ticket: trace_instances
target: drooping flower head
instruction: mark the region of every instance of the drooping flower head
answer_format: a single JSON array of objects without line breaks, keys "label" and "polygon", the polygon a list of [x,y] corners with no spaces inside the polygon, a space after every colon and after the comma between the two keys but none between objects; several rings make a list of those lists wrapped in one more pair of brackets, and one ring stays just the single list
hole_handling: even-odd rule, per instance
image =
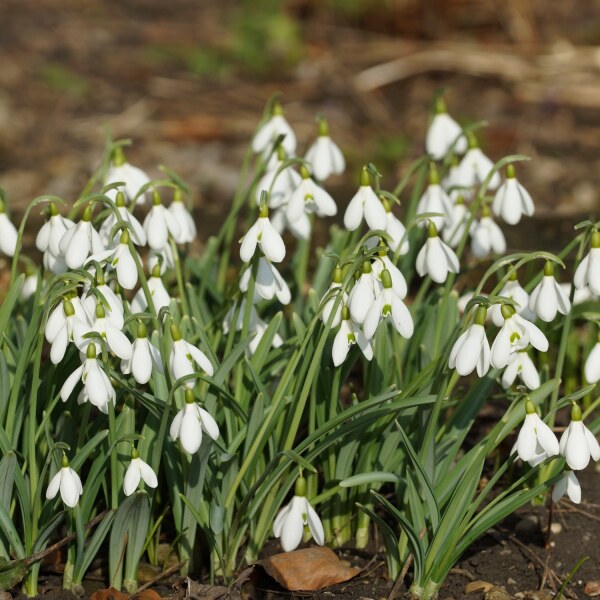
[{"label": "drooping flower head", "polygon": [[[417,217],[427,214],[431,214],[428,219],[433,222],[438,230],[442,230],[450,221],[452,214],[452,201],[441,186],[436,166],[433,162],[430,166],[429,177],[429,184],[419,201],[417,205],[416,214]],[[425,226],[427,221],[421,217],[420,225]]]},{"label": "drooping flower head", "polygon": [[560,454],[564,456],[569,467],[574,470],[582,470],[586,468],[591,458],[595,461],[600,460],[600,446],[596,438],[583,422],[581,409],[577,404],[573,404],[571,411],[571,422],[563,434],[560,441]]},{"label": "drooping flower head", "polygon": [[283,109],[279,100],[273,103],[271,116],[260,128],[256,133],[252,142],[252,148],[255,153],[262,153],[266,156],[270,153],[275,143],[280,136],[284,136],[280,145],[285,149],[287,156],[293,156],[296,149],[296,137],[291,127],[283,115]]},{"label": "drooping flower head", "polygon": [[349,203],[344,216],[344,225],[348,230],[353,231],[357,229],[364,219],[371,230],[385,230],[387,223],[387,214],[381,202],[370,185],[369,174],[367,167],[363,167],[361,174],[361,180],[359,189]]},{"label": "drooping flower head", "polygon": [[318,181],[323,181],[333,174],[339,175],[345,171],[345,162],[344,157],[338,146],[333,141],[329,134],[329,129],[327,121],[324,117],[320,117],[318,124],[318,138],[310,147],[306,154],[305,159],[311,166],[314,174]]},{"label": "drooping flower head", "polygon": [[546,261],[544,268],[544,275],[541,281],[532,292],[529,301],[529,309],[536,314],[542,320],[548,322],[553,321],[558,312],[564,315],[568,314],[571,309],[571,303],[565,291],[556,281],[554,275],[554,264],[550,261]]},{"label": "drooping flower head", "polygon": [[585,256],[579,265],[575,273],[574,280],[574,285],[578,290],[588,286],[593,294],[600,296],[600,231],[594,231],[591,236],[589,253]]},{"label": "drooping flower head", "polygon": [[136,338],[132,345],[132,353],[130,359],[125,359],[121,361],[121,371],[125,374],[131,373],[138,384],[146,384],[150,379],[154,369],[163,374],[163,368],[161,356],[158,348],[149,341],[145,324],[141,320],[137,326]]},{"label": "drooping flower head", "polygon": [[113,188],[105,193],[113,202],[116,198],[118,191],[122,191],[131,203],[136,198],[136,204],[142,205],[146,202],[145,193],[139,193],[142,187],[147,184],[150,180],[147,174],[142,170],[128,163],[123,150],[122,146],[117,146],[113,151],[112,160],[111,165],[106,175],[104,183],[105,186],[114,183],[123,182],[125,186],[119,186],[118,189]]},{"label": "drooping flower head", "polygon": [[426,151],[435,160],[442,160],[448,153],[451,149],[460,154],[464,153],[467,148],[467,141],[460,126],[447,112],[446,105],[443,98],[440,96],[436,99],[435,112],[428,129],[426,137]]},{"label": "drooping flower head", "polygon": [[482,210],[482,214],[480,220],[473,223],[470,232],[471,238],[471,248],[474,256],[478,258],[484,258],[491,253],[503,255],[506,250],[506,241],[503,233],[499,226],[492,219],[489,207],[485,206]]},{"label": "drooping flower head", "polygon": [[59,243],[59,250],[64,259],[67,266],[71,269],[78,269],[82,267],[89,255],[98,254],[106,250],[98,233],[94,228],[91,222],[92,216],[92,207],[88,204],[83,212],[81,221],[74,226],[66,230]]},{"label": "drooping flower head", "polygon": [[486,336],[484,327],[487,315],[487,309],[483,306],[479,306],[476,311],[474,323],[458,338],[453,347],[450,355],[448,365],[450,369],[456,368],[457,372],[462,376],[469,375],[476,367],[478,376],[482,377],[488,372],[490,364],[490,347]]},{"label": "drooping flower head", "polygon": [[[469,148],[458,167],[456,184],[466,188],[470,188],[481,185],[493,169],[494,164],[481,150],[475,136],[471,133],[468,137],[469,144]],[[496,189],[501,183],[501,177],[497,171],[493,173],[489,182],[488,189]]]},{"label": "drooping flower head", "polygon": [[303,213],[315,213],[319,216],[334,216],[337,212],[337,207],[332,197],[321,187],[316,184],[310,176],[309,170],[303,165],[300,170],[302,179],[298,186],[290,195],[287,205],[286,217],[289,222],[297,222],[303,215]]},{"label": "drooping flower head", "polygon": [[280,262],[284,259],[286,251],[284,242],[280,234],[274,228],[269,219],[269,209],[265,202],[259,209],[259,217],[252,227],[248,231],[241,241],[240,252],[240,257],[245,262],[250,262],[258,246],[264,255],[273,262]]},{"label": "drooping flower head", "polygon": [[162,203],[159,193],[155,190],[153,193],[152,207],[148,214],[144,220],[143,226],[147,239],[149,247],[153,250],[160,251],[168,245],[168,239],[170,234],[175,241],[180,237],[181,233],[180,224],[170,211],[166,209]]},{"label": "drooping flower head", "polygon": [[555,435],[548,425],[539,417],[533,403],[527,396],[525,404],[526,416],[518,437],[516,447],[518,455],[520,459],[527,462],[537,464],[546,458],[559,455],[559,444]]},{"label": "drooping flower head", "polygon": [[78,475],[69,465],[69,461],[64,452],[61,461],[61,468],[51,479],[46,492],[46,499],[54,499],[60,490],[61,498],[66,506],[73,508],[78,504],[79,498],[83,492],[81,481]]},{"label": "drooping flower head", "polygon": [[517,224],[521,219],[522,215],[531,216],[535,213],[535,209],[532,198],[525,188],[518,181],[515,174],[514,165],[510,164],[506,170],[506,179],[497,191],[492,204],[492,209],[495,215],[500,217],[507,223],[511,225]]},{"label": "drooping flower head", "polygon": [[3,200],[0,197],[0,252],[10,257],[14,256],[18,238],[18,234],[17,230],[8,217],[6,213],[6,208]]},{"label": "drooping flower head", "polygon": [[138,487],[141,479],[151,488],[156,488],[158,485],[157,477],[153,469],[144,461],[140,458],[139,451],[133,446],[131,453],[131,461],[124,476],[123,489],[126,496],[133,494]]},{"label": "drooping flower head", "polygon": [[416,269],[418,274],[422,277],[428,274],[435,283],[445,283],[449,273],[458,273],[460,269],[458,258],[452,249],[439,238],[437,229],[434,223],[430,221],[428,229],[428,239],[417,256],[416,263]]},{"label": "drooping flower head", "polygon": [[350,311],[347,305],[343,305],[341,313],[341,321],[340,328],[334,339],[332,350],[332,355],[334,366],[338,366],[344,362],[352,345],[357,344],[366,359],[370,361],[373,357],[373,350],[370,342],[366,337],[361,329],[351,318]]},{"label": "drooping flower head", "polygon": [[170,435],[173,440],[179,439],[182,449],[189,454],[193,454],[198,451],[202,443],[203,433],[207,433],[212,440],[217,440],[219,436],[219,428],[214,418],[205,410],[196,403],[192,389],[187,388],[185,392],[185,405],[177,414],[173,420],[170,429]]},{"label": "drooping flower head", "polygon": [[302,540],[305,526],[308,525],[311,535],[318,545],[323,546],[325,542],[324,529],[320,519],[306,497],[306,481],[302,476],[296,480],[294,496],[288,504],[280,510],[274,522],[273,529],[274,536],[280,539],[283,550],[287,552],[296,549]]}]

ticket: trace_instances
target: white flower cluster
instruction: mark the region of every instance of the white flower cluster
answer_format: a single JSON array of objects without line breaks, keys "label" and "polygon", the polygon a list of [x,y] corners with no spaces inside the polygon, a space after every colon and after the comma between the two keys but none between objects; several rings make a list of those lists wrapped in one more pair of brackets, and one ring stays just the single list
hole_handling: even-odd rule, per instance
[{"label": "white flower cluster", "polygon": [[559,443],[554,433],[547,424],[542,421],[531,401],[527,398],[525,404],[526,416],[513,449],[521,460],[528,462],[532,466],[536,466],[546,459],[560,454],[565,457],[566,464],[569,468],[555,486],[551,498],[556,502],[566,494],[573,503],[581,503],[581,488],[574,471],[585,469],[591,460],[600,461],[600,445],[595,437],[583,422],[581,410],[578,405],[574,404],[571,411],[571,422],[562,435]]},{"label": "white flower cluster", "polygon": [[[67,378],[59,392],[63,402],[68,401],[77,386],[82,385],[76,400],[79,404],[90,402],[106,415],[116,401],[114,366],[119,365],[122,375],[131,375],[138,385],[148,384],[154,372],[162,374],[167,363],[173,380],[185,379],[185,405],[173,420],[170,432],[174,440],[180,439],[182,449],[192,454],[200,448],[203,431],[216,440],[219,432],[216,422],[206,411],[197,405],[193,395],[194,375],[198,369],[211,377],[214,370],[212,363],[200,349],[183,339],[178,327],[171,324],[171,349],[166,361],[157,346],[150,341],[144,320],[152,315],[145,314],[150,304],[155,314],[168,309],[172,301],[160,275],[174,266],[173,244],[189,244],[197,237],[195,224],[183,201],[181,190],[176,187],[170,207],[165,207],[157,190],[152,190],[152,204],[142,224],[133,213],[135,209],[144,204],[152,183],[142,170],[127,164],[121,147],[117,147],[105,179],[107,203],[111,209],[98,228],[93,224],[93,204],[86,206],[78,223],[61,216],[54,202],[49,205],[48,219],[37,235],[36,246],[43,254],[43,267],[56,275],[83,269],[88,281],[80,290],[67,293],[51,311],[46,323],[45,336],[50,346],[50,360],[55,364],[62,363],[70,343],[79,351],[81,363]],[[61,468],[51,481],[47,491],[47,498],[54,498],[59,490],[64,503],[70,507],[76,506],[83,489],[78,476],[71,468],[67,458],[63,455]],[[149,487],[157,487],[157,476],[134,447],[124,482],[124,494],[131,495],[143,479]],[[129,301],[128,293],[137,286],[142,260],[137,250],[148,246],[147,265],[150,276]],[[133,343],[128,336],[130,329],[126,324],[137,318],[137,327]]]}]

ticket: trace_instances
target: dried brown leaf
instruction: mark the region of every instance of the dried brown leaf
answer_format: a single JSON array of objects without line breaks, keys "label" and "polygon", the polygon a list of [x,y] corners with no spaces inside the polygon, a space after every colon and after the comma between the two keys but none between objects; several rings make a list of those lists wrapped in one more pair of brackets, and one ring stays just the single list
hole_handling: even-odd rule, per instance
[{"label": "dried brown leaf", "polygon": [[280,553],[257,562],[266,570],[266,572],[285,588],[291,591],[301,590],[310,591],[315,591],[334,584],[350,580],[360,572],[359,568],[350,566],[344,561],[340,560],[336,554],[330,549],[325,547],[312,547],[285,553]]},{"label": "dried brown leaf", "polygon": [[584,589],[584,594],[591,597],[595,597],[600,596],[600,580],[591,580],[586,583]]}]

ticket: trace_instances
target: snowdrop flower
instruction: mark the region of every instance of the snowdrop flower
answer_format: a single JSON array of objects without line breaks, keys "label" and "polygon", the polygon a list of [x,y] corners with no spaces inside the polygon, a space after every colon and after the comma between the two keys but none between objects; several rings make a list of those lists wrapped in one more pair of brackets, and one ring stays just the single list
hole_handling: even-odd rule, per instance
[{"label": "snowdrop flower", "polygon": [[76,472],[69,466],[69,462],[64,452],[61,461],[61,468],[51,479],[46,492],[46,498],[50,500],[55,498],[60,489],[61,498],[66,506],[73,508],[77,505],[80,497],[83,491],[81,481]]},{"label": "snowdrop flower", "polygon": [[[529,310],[529,295],[521,286],[517,278],[517,274],[514,270],[510,272],[508,281],[504,285],[498,296],[505,297],[514,300],[516,312],[529,321],[535,320],[535,314]],[[499,328],[504,324],[504,319],[501,313],[502,304],[494,304],[490,311],[493,323]]]},{"label": "snowdrop flower", "polygon": [[6,213],[6,208],[3,201],[0,198],[0,252],[10,257],[14,256],[18,238],[18,234],[17,230],[8,217]]},{"label": "snowdrop flower", "polygon": [[571,422],[561,437],[560,444],[560,454],[564,456],[569,467],[574,470],[582,470],[586,468],[591,458],[595,461],[600,460],[600,446],[596,438],[588,428],[584,424],[582,420],[582,413],[580,408],[577,404],[573,404],[571,411]]},{"label": "snowdrop flower", "polygon": [[553,320],[558,312],[564,315],[568,314],[571,309],[571,305],[568,297],[563,289],[556,281],[554,277],[554,268],[551,262],[547,261],[544,268],[544,275],[541,281],[532,292],[529,301],[529,307],[538,317],[544,321],[549,322]]},{"label": "snowdrop flower", "polygon": [[139,457],[139,453],[137,449],[133,447],[131,454],[131,461],[124,476],[123,489],[126,496],[130,496],[137,489],[141,479],[151,488],[156,488],[158,485],[157,477],[153,469],[144,461]]},{"label": "snowdrop flower", "polygon": [[453,153],[449,160],[449,168],[442,182],[442,185],[448,196],[455,202],[459,196],[468,200],[472,198],[472,190],[467,189],[462,186],[458,178],[459,176],[459,159],[457,155]]},{"label": "snowdrop flower", "polygon": [[384,270],[388,271],[391,277],[392,287],[393,292],[402,300],[406,297],[408,290],[406,281],[401,271],[393,264],[388,255],[388,249],[382,240],[379,246],[376,260],[372,264],[373,280],[379,283],[381,287],[376,288],[376,294],[380,291],[383,286],[381,277]]},{"label": "snowdrop flower", "polygon": [[499,226],[491,219],[489,208],[484,207],[480,220],[472,225],[470,232],[471,238],[471,248],[474,256],[478,258],[483,258],[491,253],[502,254],[506,251],[506,241],[503,233]]},{"label": "snowdrop flower", "polygon": [[[249,334],[253,336],[248,348],[248,354],[253,355],[256,351],[269,325],[256,314],[255,318],[251,323],[249,329]],[[271,346],[274,348],[278,348],[283,344],[283,340],[279,334],[275,333],[272,340]]]},{"label": "snowdrop flower", "polygon": [[581,488],[574,471],[568,471],[563,476],[555,485],[552,494],[552,500],[556,503],[566,494],[573,503],[578,504],[581,502]]},{"label": "snowdrop flower", "polygon": [[61,388],[60,395],[63,402],[67,401],[76,385],[81,380],[84,386],[78,397],[78,404],[82,404],[87,401],[99,408],[100,411],[107,414],[109,402],[115,402],[116,395],[110,380],[98,363],[96,356],[96,344],[90,343],[87,348],[86,357],[83,364],[74,371],[67,379]]},{"label": "snowdrop flower", "polygon": [[536,411],[534,404],[527,398],[525,407],[526,415],[517,439],[516,448],[519,458],[524,461],[529,462],[533,461],[537,464],[548,457],[557,456],[559,453],[559,443],[555,435],[551,429],[539,416]]},{"label": "snowdrop flower", "polygon": [[125,374],[132,373],[136,382],[140,384],[144,384],[148,382],[152,374],[154,368],[161,374],[164,372],[160,353],[157,347],[152,344],[148,339],[146,326],[140,321],[137,330],[136,338],[132,345],[132,353],[130,359],[121,360],[121,371]]},{"label": "snowdrop flower", "polygon": [[529,356],[526,350],[522,350],[510,355],[508,363],[501,380],[502,386],[506,389],[512,386],[515,380],[518,376],[526,387],[531,390],[537,389],[540,385],[540,379],[539,374],[533,362]]},{"label": "snowdrop flower", "polygon": [[458,195],[455,201],[445,227],[442,233],[443,241],[452,248],[456,248],[464,236],[468,219],[468,210],[461,195]]},{"label": "snowdrop flower", "polygon": [[582,289],[588,286],[592,293],[596,295],[600,295],[600,231],[593,231],[591,238],[591,247],[590,251],[583,259],[576,270],[574,278],[574,284],[577,289]]},{"label": "snowdrop flower", "polygon": [[460,268],[459,262],[457,257],[453,250],[439,238],[436,226],[430,221],[428,231],[428,239],[417,256],[416,263],[416,269],[421,278],[427,273],[435,283],[445,283],[449,272],[458,273]]},{"label": "snowdrop flower", "polygon": [[279,136],[284,136],[281,142],[281,145],[288,156],[293,156],[296,149],[296,137],[292,129],[283,115],[283,110],[280,102],[275,102],[272,109],[272,114],[268,121],[261,126],[254,136],[252,143],[252,148],[255,153],[262,153],[266,156],[272,149],[273,145],[277,140]]},{"label": "snowdrop flower", "polygon": [[337,212],[337,207],[333,199],[323,188],[319,186],[311,179],[309,172],[304,165],[300,169],[302,181],[290,195],[287,205],[286,216],[289,222],[294,222],[301,218],[303,213],[315,213],[319,216],[334,216]]},{"label": "snowdrop flower", "polygon": [[[169,358],[169,367],[172,375],[175,380],[191,375],[195,372],[194,363],[203,371],[211,377],[214,373],[214,368],[210,361],[203,352],[196,347],[184,340],[179,329],[176,325],[171,324],[172,349]],[[186,388],[192,388],[195,382],[192,380],[185,383]]]},{"label": "snowdrop flower", "polygon": [[[320,317],[324,324],[328,322],[337,302],[337,309],[333,317],[331,324],[332,329],[336,327],[340,324],[341,318],[342,306],[346,304],[348,300],[348,294],[342,290],[343,276],[343,272],[339,265],[337,265],[334,270],[331,283],[324,297],[331,296],[323,305]],[[338,302],[339,292],[341,292],[342,296],[341,300]],[[334,289],[338,292],[335,294],[331,294]]]},{"label": "snowdrop flower", "polygon": [[219,436],[219,428],[214,418],[205,410],[200,407],[195,401],[192,390],[186,388],[185,395],[185,404],[183,409],[179,411],[173,420],[170,429],[170,435],[173,440],[179,439],[183,450],[189,454],[193,454],[197,452],[201,445],[203,432],[209,435],[209,437],[216,441]]},{"label": "snowdrop flower", "polygon": [[540,329],[532,323],[516,313],[515,309],[509,305],[503,305],[501,309],[501,314],[505,320],[492,345],[491,352],[491,365],[495,368],[503,368],[508,364],[511,354],[525,349],[529,343],[535,348],[542,352],[547,352],[549,344],[547,339]]},{"label": "snowdrop flower", "polygon": [[467,141],[460,126],[447,112],[445,103],[442,97],[438,97],[436,101],[435,114],[432,119],[427,132],[426,139],[426,151],[435,160],[442,160],[448,153],[451,149],[460,154],[464,153],[467,148]]},{"label": "snowdrop flower", "polygon": [[[392,203],[386,198],[382,196],[381,200],[386,212],[387,223],[384,230],[388,235],[390,239],[387,242],[390,248],[394,253],[397,252],[402,256],[408,253],[409,247],[409,243],[404,224],[392,213]],[[369,239],[367,242],[367,246],[369,246]]]},{"label": "snowdrop flower", "polygon": [[[170,305],[171,299],[162,281],[160,273],[161,269],[158,263],[153,266],[151,274],[147,281],[148,290],[149,290],[156,313],[158,314],[161,309]],[[148,308],[147,300],[143,288],[140,288],[132,300],[131,305],[131,314],[143,312]]]},{"label": "snowdrop flower", "polygon": [[361,184],[357,192],[349,203],[344,216],[344,225],[348,230],[353,231],[359,227],[364,217],[368,227],[372,230],[385,230],[387,225],[387,214],[382,204],[371,187],[369,180],[369,174],[367,168],[364,166],[361,174]]},{"label": "snowdrop flower", "polygon": [[[471,134],[469,137],[469,149],[459,164],[456,183],[461,186],[469,188],[482,184],[493,168],[494,164],[481,150],[478,146],[476,138]],[[497,171],[493,173],[488,186],[488,190],[496,189],[501,183],[501,177]]]},{"label": "snowdrop flower", "polygon": [[69,341],[78,344],[87,330],[88,323],[80,318],[84,315],[77,315],[73,304],[69,299],[65,299],[51,313],[46,324],[45,333],[46,340],[51,344],[50,358],[53,364],[59,364],[64,357]]},{"label": "snowdrop flower", "polygon": [[122,147],[118,146],[113,152],[112,163],[105,177],[104,185],[107,186],[113,183],[122,182],[126,185],[107,191],[105,195],[114,201],[117,195],[118,191],[122,191],[131,203],[137,195],[136,204],[142,205],[145,204],[145,193],[138,196],[139,190],[151,180],[144,171],[128,163],[124,154]]},{"label": "snowdrop flower", "polygon": [[245,262],[250,262],[255,253],[257,244],[261,251],[267,258],[273,262],[281,262],[285,256],[285,246],[280,234],[274,228],[269,219],[268,207],[265,203],[259,210],[259,217],[246,234],[241,241],[240,254],[241,259]]},{"label": "snowdrop flower", "polygon": [[[439,183],[439,177],[434,164],[430,166],[429,185],[421,197],[417,205],[416,213],[416,217],[429,213],[434,213],[440,215],[428,217],[429,220],[434,223],[438,230],[442,230],[449,222],[452,211],[452,202]],[[425,221],[421,220],[420,225],[425,226]]]},{"label": "snowdrop flower", "polygon": [[[95,311],[95,319],[93,323],[85,333],[95,332],[99,334],[106,343],[110,351],[122,360],[130,360],[132,356],[132,346],[126,335],[111,322],[106,316],[105,308],[102,303],[98,302]],[[82,338],[77,341],[78,346],[81,351],[85,351],[89,345],[96,345],[96,351],[99,352],[101,348],[97,342],[91,338]]]},{"label": "snowdrop flower", "polygon": [[487,315],[487,309],[483,306],[479,306],[476,312],[474,324],[469,327],[456,341],[451,351],[448,364],[450,369],[456,368],[457,372],[462,376],[469,375],[476,367],[478,376],[482,377],[488,372],[490,365],[490,347],[486,336],[484,327]]},{"label": "snowdrop flower", "polygon": [[[146,234],[139,220],[125,207],[125,198],[123,192],[117,192],[115,203],[120,217],[129,227],[131,238],[134,244],[138,246],[143,246],[147,243]],[[110,239],[111,233],[118,221],[114,212],[111,212],[104,221],[100,227],[99,234],[103,244],[107,247],[114,245],[118,240],[118,233],[116,233],[113,239]]]},{"label": "snowdrop flower", "polygon": [[45,268],[50,270],[55,274],[59,274],[64,273],[67,269],[59,247],[60,241],[67,230],[75,226],[74,222],[60,215],[54,203],[50,203],[48,209],[49,218],[42,226],[37,234],[35,243],[38,250],[44,253],[43,260]]},{"label": "snowdrop flower", "polygon": [[157,263],[160,267],[160,275],[162,275],[166,272],[167,268],[174,269],[175,265],[173,252],[171,246],[168,245],[160,250],[154,250],[150,249],[147,258],[147,267],[149,272],[151,273]]},{"label": "snowdrop flower", "polygon": [[373,276],[371,263],[368,260],[363,263],[362,269],[354,286],[349,295],[348,305],[353,321],[358,324],[363,324],[367,313],[370,307],[375,300],[375,281]]},{"label": "snowdrop flower", "polygon": [[[283,305],[287,305],[291,300],[291,292],[286,282],[270,261],[264,257],[260,257],[257,270],[254,287],[254,296],[253,301],[257,302],[263,299],[270,300],[276,297]],[[252,272],[251,264],[244,272],[239,283],[239,287],[242,292],[247,292]]]},{"label": "snowdrop flower", "polygon": [[409,338],[413,335],[414,326],[411,314],[399,295],[395,292],[392,286],[392,278],[389,270],[384,269],[381,274],[381,281],[383,288],[375,300],[370,306],[367,312],[364,322],[363,329],[365,337],[369,340],[373,338],[380,322],[384,318],[390,316],[393,324],[395,328],[402,337]]},{"label": "snowdrop flower", "polygon": [[[104,273],[101,269],[97,269],[95,276],[95,285],[87,289],[82,305],[87,315],[87,319],[91,324],[95,319],[95,313],[98,300],[98,295],[100,295],[103,301],[107,319],[118,329],[122,329],[124,324],[124,309],[123,302],[119,296],[105,283],[105,278]],[[76,314],[77,312],[77,306],[75,305]]]},{"label": "snowdrop flower", "polygon": [[[118,284],[124,289],[129,290],[134,288],[137,283],[138,277],[137,265],[129,245],[130,235],[128,230],[124,229],[120,235],[118,244],[113,248],[96,255],[89,257],[86,264],[92,261],[100,262],[108,260],[110,265],[116,272]],[[141,262],[139,256],[136,251],[138,262]]]},{"label": "snowdrop flower", "polygon": [[586,380],[591,384],[600,381],[600,335],[585,363],[584,371]]},{"label": "snowdrop flower", "polygon": [[294,496],[288,504],[280,510],[274,522],[273,533],[276,538],[280,538],[282,549],[286,552],[296,549],[302,540],[305,525],[308,525],[311,535],[318,545],[323,546],[325,542],[324,528],[319,517],[306,498],[306,481],[302,476],[296,480]]},{"label": "snowdrop flower", "polygon": [[366,359],[370,361],[373,357],[373,351],[370,343],[361,330],[350,318],[350,311],[347,305],[343,305],[341,313],[341,323],[340,328],[334,339],[332,350],[332,355],[334,366],[338,366],[343,363],[347,356],[351,345],[356,344],[358,345]]},{"label": "snowdrop flower", "polygon": [[181,233],[180,225],[171,212],[164,207],[158,192],[154,191],[153,196],[153,206],[144,220],[143,226],[147,239],[149,247],[153,250],[160,250],[167,246],[169,234],[176,240],[180,237]]},{"label": "snowdrop flower", "polygon": [[173,200],[168,209],[174,220],[178,223],[179,233],[173,235],[174,239],[177,244],[184,244],[193,242],[196,238],[197,232],[194,220],[183,201],[181,189],[176,187],[174,194]]},{"label": "snowdrop flower", "polygon": [[318,181],[325,181],[332,174],[341,175],[345,169],[345,162],[344,157],[338,146],[333,141],[329,135],[329,128],[326,118],[320,118],[318,125],[318,137],[306,153],[305,159],[311,166],[313,172]]},{"label": "snowdrop flower", "polygon": [[82,216],[82,220],[73,227],[69,228],[62,237],[59,244],[59,250],[64,259],[67,266],[71,269],[78,269],[82,267],[89,255],[97,254],[104,251],[105,247],[98,233],[93,227],[91,223],[92,215],[92,209],[90,204],[85,209]]},{"label": "snowdrop flower", "polygon": [[38,288],[38,274],[36,270],[28,267],[26,271],[26,276],[22,285],[20,293],[20,298],[25,301],[32,297],[36,292]]},{"label": "snowdrop flower", "polygon": [[297,221],[291,222],[287,219],[285,206],[282,206],[274,210],[271,217],[271,223],[276,232],[281,235],[285,231],[286,227],[296,239],[309,241],[312,227],[311,222],[307,214],[303,213],[301,217]]},{"label": "snowdrop flower", "polygon": [[507,223],[513,225],[517,224],[521,219],[522,215],[531,216],[535,213],[535,208],[531,196],[527,191],[518,181],[515,175],[514,165],[510,164],[506,170],[506,180],[497,191],[492,204],[492,209],[495,215],[500,217]]},{"label": "snowdrop flower", "polygon": [[302,179],[299,173],[295,171],[293,163],[283,167],[285,160],[285,151],[280,145],[277,150],[277,158],[272,167],[268,169],[259,182],[256,191],[256,203],[259,207],[262,201],[263,192],[268,193],[268,206],[273,209],[278,208],[286,204],[289,196],[297,187],[301,183]]}]

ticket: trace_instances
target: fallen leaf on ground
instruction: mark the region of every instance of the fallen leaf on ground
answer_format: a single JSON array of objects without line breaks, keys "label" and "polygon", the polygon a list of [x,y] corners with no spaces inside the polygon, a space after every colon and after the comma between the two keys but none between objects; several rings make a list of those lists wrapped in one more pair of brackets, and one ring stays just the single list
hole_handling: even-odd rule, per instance
[{"label": "fallen leaf on ground", "polygon": [[476,580],[470,582],[466,584],[464,590],[465,594],[470,594],[475,592],[479,592],[481,591],[486,592],[494,587],[492,583],[480,580]]},{"label": "fallen leaf on ground", "polygon": [[190,598],[196,600],[224,600],[225,598],[229,598],[230,594],[229,589],[223,586],[213,586],[199,583],[188,578],[187,581],[187,589],[186,598]]},{"label": "fallen leaf on ground", "polygon": [[340,560],[336,554],[330,549],[325,547],[312,547],[285,553],[281,553],[262,560],[257,563],[263,567],[269,575],[285,588],[291,591],[303,590],[308,591],[315,591],[334,584],[348,581],[357,575],[361,569],[349,566],[347,562]]},{"label": "fallen leaf on ground", "polygon": [[[125,600],[130,597],[130,593],[123,592],[111,587],[110,588],[98,590],[90,596],[90,600]],[[136,600],[161,600],[161,597],[155,590],[147,589],[133,595],[132,598]]]},{"label": "fallen leaf on ground", "polygon": [[584,593],[588,596],[593,597],[600,596],[600,580],[593,580],[586,582],[584,589]]}]

